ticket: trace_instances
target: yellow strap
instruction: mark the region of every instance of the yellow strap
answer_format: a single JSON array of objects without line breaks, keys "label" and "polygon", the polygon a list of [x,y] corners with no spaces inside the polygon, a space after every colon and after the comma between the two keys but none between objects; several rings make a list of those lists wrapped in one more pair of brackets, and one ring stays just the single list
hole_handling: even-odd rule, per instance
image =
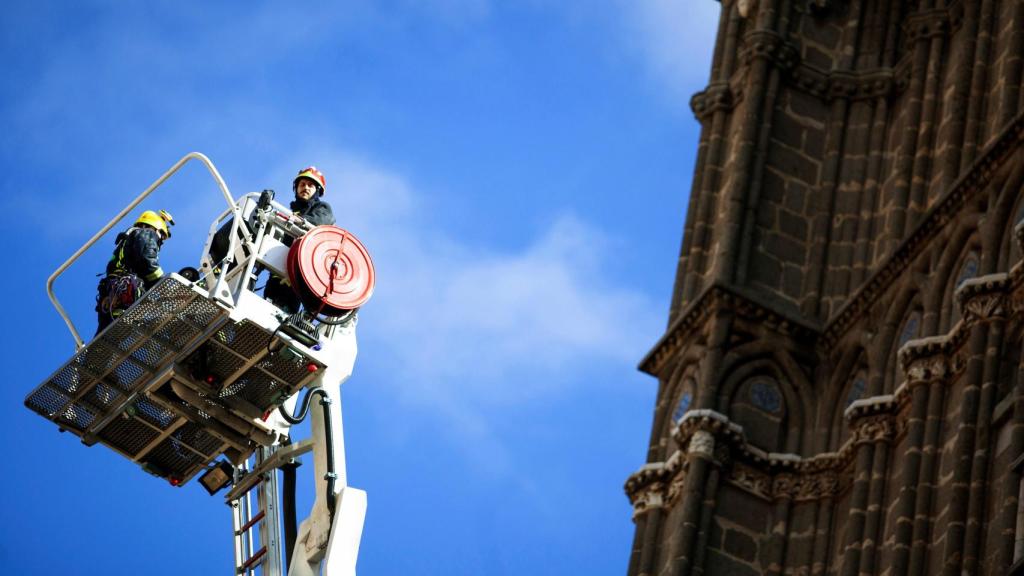
[{"label": "yellow strap", "polygon": [[162,268],[159,267],[151,273],[145,276],[144,279],[146,281],[152,281],[160,278],[164,275]]}]

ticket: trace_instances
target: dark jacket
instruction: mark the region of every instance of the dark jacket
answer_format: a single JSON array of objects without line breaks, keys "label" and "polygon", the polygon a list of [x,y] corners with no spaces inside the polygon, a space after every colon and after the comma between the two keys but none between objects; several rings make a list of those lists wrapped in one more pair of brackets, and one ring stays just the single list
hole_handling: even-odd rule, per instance
[{"label": "dark jacket", "polygon": [[330,205],[322,200],[319,196],[314,196],[308,201],[302,200],[297,198],[291,202],[290,207],[294,213],[300,216],[314,225],[331,225],[335,224],[335,218]]},{"label": "dark jacket", "polygon": [[146,226],[134,226],[126,231],[119,234],[115,240],[116,246],[106,268],[106,275],[111,276],[122,276],[129,273],[134,274],[142,279],[147,290],[163,276],[163,271],[159,263],[159,253],[161,244],[158,232]]}]

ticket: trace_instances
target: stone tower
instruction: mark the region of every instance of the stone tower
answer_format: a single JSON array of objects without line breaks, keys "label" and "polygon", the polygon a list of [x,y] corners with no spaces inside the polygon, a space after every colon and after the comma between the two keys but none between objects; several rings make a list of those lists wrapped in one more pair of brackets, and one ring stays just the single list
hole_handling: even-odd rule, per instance
[{"label": "stone tower", "polygon": [[723,0],[709,85],[691,101],[702,128],[668,328],[640,366],[659,381],[647,462],[625,482],[636,525],[628,575],[989,575],[1024,574],[1024,508],[1019,497],[1024,459],[1024,268],[1021,263],[1024,238],[1024,0]]}]

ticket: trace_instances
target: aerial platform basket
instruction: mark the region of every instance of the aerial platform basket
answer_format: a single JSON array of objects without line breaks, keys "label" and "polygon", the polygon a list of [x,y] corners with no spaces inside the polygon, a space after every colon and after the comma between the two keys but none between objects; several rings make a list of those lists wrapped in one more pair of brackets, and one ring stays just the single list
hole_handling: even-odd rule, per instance
[{"label": "aerial platform basket", "polygon": [[[91,445],[101,443],[141,465],[147,471],[180,486],[223,455],[235,466],[241,466],[257,447],[278,445],[287,439],[290,423],[278,411],[305,385],[321,386],[326,372],[333,387],[350,376],[356,353],[354,309],[343,319],[316,324],[288,314],[252,290],[262,270],[285,278],[289,247],[317,228],[273,201],[272,194],[248,194],[235,201],[207,157],[193,152],[182,159],[112,220],[48,279],[49,296],[79,345],[76,354],[26,397],[26,406]],[[174,273],[166,276],[86,345],[53,293],[53,281],[86,250],[189,159],[202,160],[219,185],[229,207],[213,222],[201,260],[202,278],[192,281]],[[311,246],[323,258],[302,263],[306,275],[326,275],[332,288],[351,290],[350,284],[359,286],[362,304],[372,291],[372,264],[358,240],[341,230],[343,241],[320,241]],[[227,232],[227,253],[213,263],[210,250],[220,228]]]},{"label": "aerial platform basket", "polygon": [[[333,226],[316,226],[274,201],[272,191],[247,194],[235,201],[209,159],[196,152],[186,155],[118,214],[48,278],[47,293],[77,343],[74,355],[27,396],[24,405],[91,446],[100,443],[142,466],[147,471],[180,487],[204,470],[199,482],[212,494],[233,483],[225,499],[232,508],[236,575],[340,576],[354,574],[366,505],[366,492],[347,485],[339,388],[352,372],[356,355],[356,310],[372,296],[375,272],[367,250],[350,232]],[[228,208],[212,222],[196,275],[168,274],[86,344],[54,294],[53,281],[154,190],[190,160],[200,160],[217,182]],[[294,514],[281,534],[277,469],[285,466],[294,472],[293,459],[312,450],[316,497],[309,517],[296,528]],[[257,294],[254,287],[262,274],[288,279],[305,310],[294,312],[286,298]],[[301,441],[292,437],[292,427],[309,416],[311,437]],[[297,412],[293,412],[301,388],[308,389]],[[294,483],[287,501],[294,505]]]},{"label": "aerial platform basket", "polygon": [[222,454],[234,463],[246,459],[258,445],[271,445],[278,438],[270,427],[260,427],[260,421],[310,380],[324,364],[300,351],[303,346],[290,340],[287,335],[273,333],[250,320],[232,321],[227,309],[207,297],[207,292],[174,273],[161,281],[27,397],[25,404],[37,413],[81,437],[86,444],[100,442],[175,484],[183,484]]}]

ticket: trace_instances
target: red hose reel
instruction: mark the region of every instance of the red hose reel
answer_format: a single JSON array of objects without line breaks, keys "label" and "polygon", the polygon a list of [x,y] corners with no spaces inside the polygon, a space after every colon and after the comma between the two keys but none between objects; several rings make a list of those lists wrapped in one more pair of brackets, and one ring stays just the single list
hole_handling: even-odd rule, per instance
[{"label": "red hose reel", "polygon": [[360,241],[351,233],[336,226],[324,225],[316,227],[294,242],[289,251],[287,259],[287,273],[292,287],[308,311],[331,317],[341,316],[363,305],[372,296],[375,280],[374,268],[369,253]]}]

